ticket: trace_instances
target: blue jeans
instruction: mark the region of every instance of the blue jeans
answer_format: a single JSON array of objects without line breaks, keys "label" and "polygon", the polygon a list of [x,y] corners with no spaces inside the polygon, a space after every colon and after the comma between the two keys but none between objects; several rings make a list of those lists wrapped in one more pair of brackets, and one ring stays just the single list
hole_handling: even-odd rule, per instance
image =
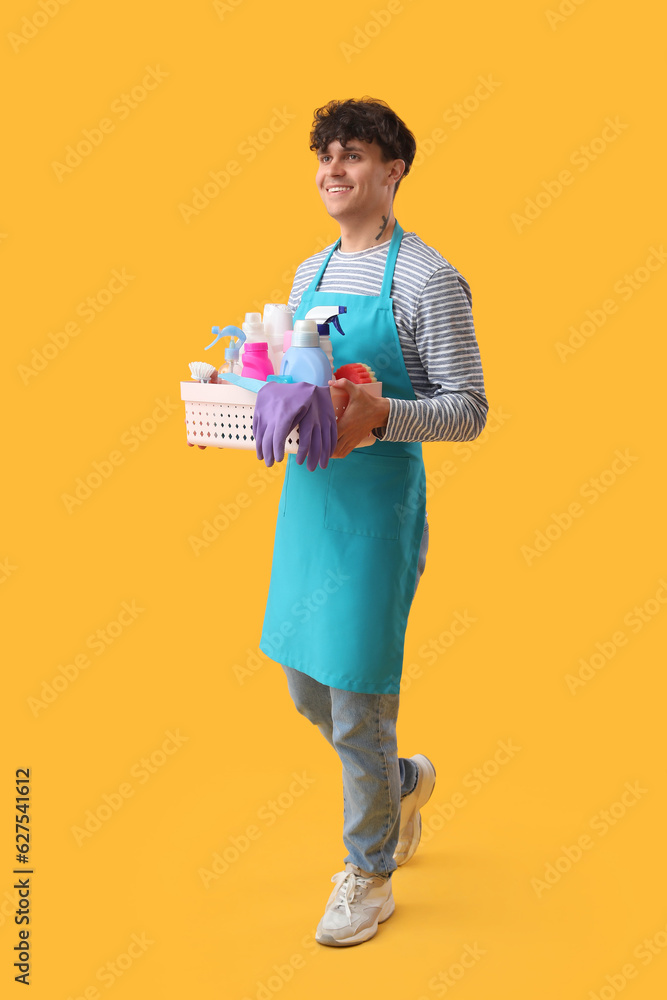
[{"label": "blue jeans", "polygon": [[[398,839],[400,820],[400,800],[415,788],[418,770],[411,760],[397,756],[396,726],[399,703],[399,694],[371,694],[347,691],[324,685],[300,671],[282,665],[287,677],[289,691],[298,711],[315,724],[337,752],[342,762],[344,809],[343,841],[349,853],[344,861],[353,863],[366,872],[390,876],[397,866],[393,858]],[[417,586],[424,570],[429,540],[428,520],[425,521],[418,561]]]}]

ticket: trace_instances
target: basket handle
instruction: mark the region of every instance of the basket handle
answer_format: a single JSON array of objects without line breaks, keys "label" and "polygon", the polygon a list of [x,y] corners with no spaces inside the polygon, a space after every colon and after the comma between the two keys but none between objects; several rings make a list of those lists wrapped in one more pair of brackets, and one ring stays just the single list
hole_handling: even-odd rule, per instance
[{"label": "basket handle", "polygon": [[261,380],[237,375],[232,373],[222,373],[221,378],[225,381],[253,392],[257,392],[269,382],[292,383],[293,379],[289,376],[269,375],[266,382]]}]

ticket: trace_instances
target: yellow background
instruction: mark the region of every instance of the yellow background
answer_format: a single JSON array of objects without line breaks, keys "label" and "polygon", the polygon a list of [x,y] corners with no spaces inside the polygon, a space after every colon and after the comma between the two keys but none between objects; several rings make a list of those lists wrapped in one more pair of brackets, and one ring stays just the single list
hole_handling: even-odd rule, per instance
[{"label": "yellow background", "polygon": [[[171,5],[72,1],[59,8],[14,0],[3,7],[4,174],[0,248],[6,285],[2,379],[5,483],[0,598],[4,620],[0,970],[5,995],[23,994],[13,979],[13,771],[32,769],[32,997],[268,997],[513,998],[663,997],[666,985],[664,651],[667,562],[664,546],[664,326],[656,323],[666,270],[652,254],[667,239],[663,195],[663,28],[651,3],[604,2],[545,2],[443,4],[436,0],[292,6],[261,0]],[[393,880],[397,912],[370,943],[347,951],[317,947],[311,937],[344,856],[339,761],[314,727],[294,711],[280,667],[257,654],[282,472],[259,481],[253,453],[187,448],[178,386],[218,325],[235,323],[268,301],[286,301],[296,264],[338,235],[316,192],[308,136],[313,110],[331,97],[383,97],[415,132],[423,155],[396,198],[396,217],[450,260],[469,281],[491,413],[488,430],[473,445],[427,444],[431,546],[406,637],[406,664],[413,664],[400,712],[400,752],[429,754],[439,773],[419,853]],[[179,208],[232,160],[242,169],[188,222]],[[251,499],[197,555],[191,538],[241,494]],[[609,300],[616,309],[565,360],[556,349]],[[106,117],[108,131],[70,171],[53,167]],[[92,320],[84,307],[124,268],[127,282]],[[63,499],[97,469],[107,473],[78,505]],[[570,691],[567,680],[598,652],[591,679]],[[449,627],[458,612],[476,621],[447,648]],[[231,864],[205,887],[202,875],[224,851]],[[501,740],[520,748],[502,767],[491,763]],[[89,837],[80,837],[89,811],[106,817]],[[456,980],[466,944],[480,957]],[[532,222],[516,222],[542,191]],[[481,78],[494,81],[493,92],[474,97]],[[577,861],[573,846],[586,834],[591,844]],[[600,814],[612,808],[615,823],[602,833]],[[541,555],[525,554],[549,528]],[[424,652],[432,640],[442,644],[435,663]],[[582,170],[580,146],[598,151]],[[558,194],[557,177],[567,169],[572,179]],[[486,766],[477,794],[470,773]],[[262,134],[251,161],[247,137]],[[457,791],[466,804],[447,811]]]}]

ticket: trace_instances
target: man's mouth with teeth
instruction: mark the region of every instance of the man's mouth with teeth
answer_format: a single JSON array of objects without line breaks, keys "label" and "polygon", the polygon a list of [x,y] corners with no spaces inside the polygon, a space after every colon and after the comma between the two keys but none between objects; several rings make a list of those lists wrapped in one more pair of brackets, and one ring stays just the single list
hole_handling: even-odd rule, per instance
[{"label": "man's mouth with teeth", "polygon": [[350,186],[335,186],[326,189],[328,193],[337,193],[343,191],[351,190],[353,188]]}]

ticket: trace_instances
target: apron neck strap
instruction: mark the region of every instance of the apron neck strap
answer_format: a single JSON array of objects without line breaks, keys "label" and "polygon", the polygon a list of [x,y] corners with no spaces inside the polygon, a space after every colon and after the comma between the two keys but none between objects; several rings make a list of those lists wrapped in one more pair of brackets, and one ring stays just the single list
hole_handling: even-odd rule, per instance
[{"label": "apron neck strap", "polygon": [[[403,233],[401,226],[396,220],[394,227],[388,253],[380,296],[382,298],[389,298],[392,284],[395,265]],[[317,289],[332,256],[335,251],[340,247],[341,239],[339,238],[326,257],[317,273],[311,283],[309,291],[315,292]]]},{"label": "apron neck strap", "polygon": [[310,284],[308,291],[311,292],[316,292],[320,282],[321,281],[327,266],[334,252],[340,245],[340,237],[324,260],[320,268]]},{"label": "apron neck strap", "polygon": [[396,261],[403,234],[402,228],[396,219],[388,253],[380,296],[383,298],[389,298],[391,293],[391,289]]}]

